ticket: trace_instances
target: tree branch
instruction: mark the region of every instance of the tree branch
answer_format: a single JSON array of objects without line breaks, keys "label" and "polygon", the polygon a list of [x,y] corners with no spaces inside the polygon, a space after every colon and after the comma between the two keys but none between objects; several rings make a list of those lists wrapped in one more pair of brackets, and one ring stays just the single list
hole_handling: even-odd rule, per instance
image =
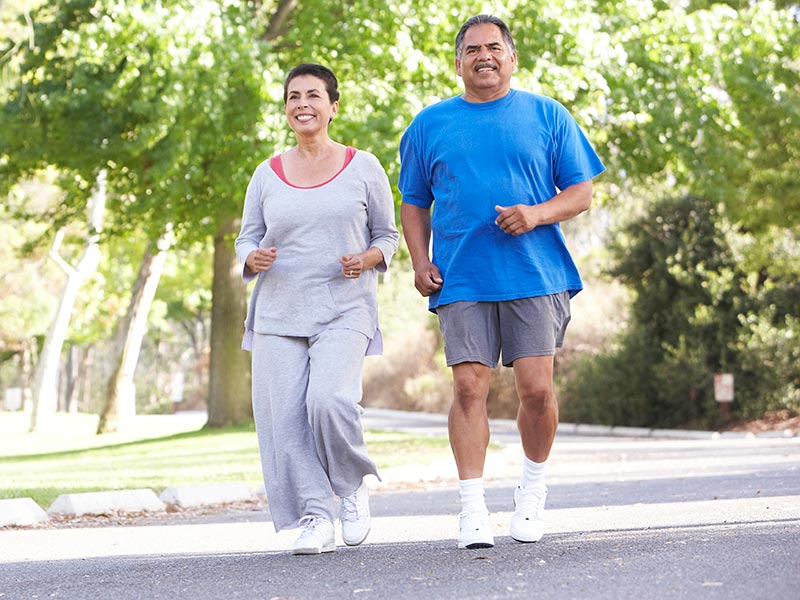
[{"label": "tree branch", "polygon": [[280,0],[276,9],[269,22],[265,36],[266,41],[273,41],[285,33],[285,28],[286,22],[290,14],[297,5],[298,0]]},{"label": "tree branch", "polygon": [[51,260],[52,260],[69,276],[75,273],[77,271],[61,257],[59,253],[60,247],[63,240],[64,234],[63,230],[59,230],[56,234],[53,244],[48,254]]}]

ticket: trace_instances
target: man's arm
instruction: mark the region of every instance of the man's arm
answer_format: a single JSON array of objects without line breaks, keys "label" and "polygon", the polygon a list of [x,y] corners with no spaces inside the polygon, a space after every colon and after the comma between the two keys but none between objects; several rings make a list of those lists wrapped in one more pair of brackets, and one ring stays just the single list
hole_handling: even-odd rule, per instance
[{"label": "man's arm", "polygon": [[567,187],[548,201],[535,205],[496,206],[495,209],[499,214],[495,222],[505,232],[511,235],[518,235],[529,232],[538,226],[556,223],[568,220],[587,210],[591,206],[592,194],[592,182],[590,180]]},{"label": "man's arm", "polygon": [[422,296],[429,296],[441,289],[442,285],[441,275],[437,267],[430,262],[429,247],[431,232],[431,221],[430,210],[405,203],[401,206],[401,222],[404,236],[410,253],[415,274],[415,286]]}]

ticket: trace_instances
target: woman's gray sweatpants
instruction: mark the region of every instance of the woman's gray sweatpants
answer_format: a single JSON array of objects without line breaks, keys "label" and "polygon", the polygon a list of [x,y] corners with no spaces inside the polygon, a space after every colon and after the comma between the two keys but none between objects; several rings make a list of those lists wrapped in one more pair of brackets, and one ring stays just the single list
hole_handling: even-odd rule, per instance
[{"label": "woman's gray sweatpants", "polygon": [[334,511],[334,494],[340,497],[350,495],[360,486],[365,474],[377,474],[376,464],[368,457],[361,424],[362,369],[368,341],[365,335],[350,329],[329,329],[312,338],[254,334],[252,353],[252,401],[268,503],[276,531],[297,527],[302,516],[313,515],[334,520],[339,511]]}]

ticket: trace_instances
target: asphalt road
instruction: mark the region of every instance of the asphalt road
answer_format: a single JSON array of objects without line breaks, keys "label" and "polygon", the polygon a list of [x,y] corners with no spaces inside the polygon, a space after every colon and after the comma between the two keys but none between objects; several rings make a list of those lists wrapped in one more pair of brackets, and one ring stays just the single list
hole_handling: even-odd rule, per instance
[{"label": "asphalt road", "polygon": [[[390,473],[383,484],[372,486],[373,530],[364,545],[316,557],[296,557],[289,554],[295,532],[274,533],[267,511],[242,508],[216,514],[142,520],[126,526],[36,527],[0,530],[0,599],[138,600],[142,599],[401,598],[573,598],[582,599],[653,598],[798,599],[800,593],[800,438],[679,440],[559,435],[551,458],[546,535],[539,544],[517,544],[507,535],[520,450],[508,428],[495,434],[507,446],[491,455],[487,469],[487,498],[496,530],[496,547],[486,550],[457,550],[455,541],[459,503],[453,467],[443,462]],[[440,423],[421,421],[407,425],[441,435]]]}]

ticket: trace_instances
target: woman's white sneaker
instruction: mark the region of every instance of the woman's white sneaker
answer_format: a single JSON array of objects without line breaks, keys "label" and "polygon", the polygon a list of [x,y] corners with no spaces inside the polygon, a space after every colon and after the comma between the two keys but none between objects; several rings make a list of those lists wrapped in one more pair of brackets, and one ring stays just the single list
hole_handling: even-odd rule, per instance
[{"label": "woman's white sneaker", "polygon": [[472,511],[470,512],[462,512],[459,516],[459,527],[458,548],[474,549],[489,548],[494,547],[493,533],[488,511]]},{"label": "woman's white sneaker", "polygon": [[300,521],[303,530],[295,542],[293,548],[293,554],[298,555],[311,555],[335,551],[335,531],[333,523],[327,519],[321,517],[311,516],[305,516]]},{"label": "woman's white sneaker", "polygon": [[342,537],[344,542],[349,546],[355,546],[361,544],[367,536],[371,527],[371,522],[369,506],[369,494],[367,484],[363,482],[354,493],[341,499],[340,517],[342,526]]},{"label": "woman's white sneaker", "polygon": [[542,538],[544,530],[544,509],[547,493],[546,487],[532,489],[517,487],[514,494],[515,511],[510,524],[510,534],[514,540],[525,543],[536,542]]}]

